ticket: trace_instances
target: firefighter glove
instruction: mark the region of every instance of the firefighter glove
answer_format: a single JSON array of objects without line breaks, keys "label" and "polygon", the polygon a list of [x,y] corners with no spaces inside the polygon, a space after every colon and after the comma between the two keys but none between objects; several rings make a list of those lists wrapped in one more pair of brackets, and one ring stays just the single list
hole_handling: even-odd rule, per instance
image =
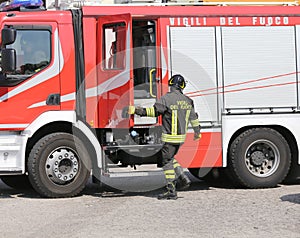
[{"label": "firefighter glove", "polygon": [[143,107],[139,107],[139,106],[135,108],[135,114],[142,116],[144,116],[144,108]]},{"label": "firefighter glove", "polygon": [[194,141],[196,141],[200,139],[201,139],[202,136],[200,132],[195,132],[194,135]]}]

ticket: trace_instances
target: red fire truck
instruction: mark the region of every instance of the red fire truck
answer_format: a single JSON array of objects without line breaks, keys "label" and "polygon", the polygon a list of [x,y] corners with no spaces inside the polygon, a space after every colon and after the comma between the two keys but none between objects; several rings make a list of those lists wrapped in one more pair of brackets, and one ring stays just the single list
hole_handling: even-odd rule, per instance
[{"label": "red fire truck", "polygon": [[184,93],[192,98],[202,126],[202,139],[198,142],[193,141],[193,131],[189,127],[186,141],[176,159],[195,176],[206,180],[219,173],[225,173],[235,185],[251,188],[273,187],[282,182],[296,179],[299,174],[300,114],[299,78],[300,58],[300,6],[134,6],[126,5],[121,6],[86,6],[69,10],[45,10],[40,7],[20,6],[0,13],[1,38],[0,122],[0,174],[3,181],[13,187],[20,186],[28,179],[38,193],[45,197],[62,197],[75,196],[82,191],[91,173],[96,180],[122,174],[111,167],[133,167],[131,175],[135,173],[134,168],[147,164],[158,165],[161,145],[161,118],[134,117],[126,118],[122,116],[122,109],[129,105],[152,106],[155,100],[168,91],[167,82],[170,76],[180,73],[187,79],[188,83]]}]

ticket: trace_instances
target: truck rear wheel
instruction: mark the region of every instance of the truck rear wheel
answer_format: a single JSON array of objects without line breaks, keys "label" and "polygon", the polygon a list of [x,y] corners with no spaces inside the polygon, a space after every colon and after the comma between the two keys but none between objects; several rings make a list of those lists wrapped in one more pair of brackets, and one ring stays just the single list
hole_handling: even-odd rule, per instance
[{"label": "truck rear wheel", "polygon": [[81,141],[76,137],[70,134],[64,133],[54,133],[44,137],[37,142],[32,149],[29,155],[28,162],[28,169],[29,179],[33,187],[41,196],[53,198],[56,197],[70,197],[78,195],[83,190],[90,175],[90,157],[87,150]]},{"label": "truck rear wheel", "polygon": [[230,147],[228,159],[228,168],[231,176],[240,186],[251,188],[259,188],[274,187],[284,179],[288,173],[291,161],[291,152],[288,143],[282,135],[276,131],[270,128],[254,128],[246,131],[239,135],[232,143]]}]

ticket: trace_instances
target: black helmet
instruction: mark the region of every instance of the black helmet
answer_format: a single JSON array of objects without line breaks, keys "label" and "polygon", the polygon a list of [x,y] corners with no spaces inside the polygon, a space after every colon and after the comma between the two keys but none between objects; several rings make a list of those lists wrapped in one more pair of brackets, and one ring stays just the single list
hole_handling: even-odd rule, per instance
[{"label": "black helmet", "polygon": [[169,79],[168,84],[169,86],[173,86],[181,90],[183,90],[186,86],[186,82],[183,76],[179,74],[175,74],[177,75],[174,75]]}]

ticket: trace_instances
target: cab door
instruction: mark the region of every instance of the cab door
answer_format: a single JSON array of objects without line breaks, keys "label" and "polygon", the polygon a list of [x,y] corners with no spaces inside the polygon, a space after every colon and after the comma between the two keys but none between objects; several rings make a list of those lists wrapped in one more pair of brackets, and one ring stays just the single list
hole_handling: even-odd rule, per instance
[{"label": "cab door", "polygon": [[58,27],[55,22],[49,22],[37,21],[25,22],[21,19],[9,18],[2,22],[1,29],[10,28],[16,30],[16,36],[15,41],[5,47],[15,51],[16,70],[3,75],[1,72],[0,93],[0,123],[2,129],[13,129],[22,130],[43,113],[49,111],[54,111],[61,110],[60,94],[61,94],[59,60],[59,36]]},{"label": "cab door", "polygon": [[98,124],[100,128],[127,128],[133,125],[132,117],[127,119],[122,118],[122,109],[126,106],[133,105],[133,82],[132,59],[132,32],[132,20],[130,14],[123,14],[121,15],[105,16],[98,18],[97,53],[97,72],[98,98]]}]

